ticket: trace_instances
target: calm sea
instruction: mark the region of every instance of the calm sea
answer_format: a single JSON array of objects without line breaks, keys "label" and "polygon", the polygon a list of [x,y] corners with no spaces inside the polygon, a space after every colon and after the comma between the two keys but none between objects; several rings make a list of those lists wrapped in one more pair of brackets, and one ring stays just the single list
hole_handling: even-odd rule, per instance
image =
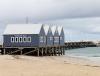
[{"label": "calm sea", "polygon": [[76,49],[66,50],[66,54],[67,56],[76,57],[88,59],[93,61],[97,61],[100,62],[100,47],[90,47],[86,48],[82,48]]}]

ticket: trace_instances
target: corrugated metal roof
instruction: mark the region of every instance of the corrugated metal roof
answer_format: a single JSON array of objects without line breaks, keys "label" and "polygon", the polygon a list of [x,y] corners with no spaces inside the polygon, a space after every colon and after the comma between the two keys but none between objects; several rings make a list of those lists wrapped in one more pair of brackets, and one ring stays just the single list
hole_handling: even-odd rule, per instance
[{"label": "corrugated metal roof", "polygon": [[52,32],[53,36],[57,30],[57,26],[52,26],[51,28]]},{"label": "corrugated metal roof", "polygon": [[7,26],[4,32],[4,36],[6,34],[39,34],[40,30],[42,26],[42,24],[11,24],[7,25]]},{"label": "corrugated metal roof", "polygon": [[49,24],[48,26],[47,24],[43,26],[46,36],[48,32],[50,27],[49,28]]},{"label": "corrugated metal roof", "polygon": [[58,31],[59,35],[60,35],[63,28],[62,26],[59,26],[57,27]]}]

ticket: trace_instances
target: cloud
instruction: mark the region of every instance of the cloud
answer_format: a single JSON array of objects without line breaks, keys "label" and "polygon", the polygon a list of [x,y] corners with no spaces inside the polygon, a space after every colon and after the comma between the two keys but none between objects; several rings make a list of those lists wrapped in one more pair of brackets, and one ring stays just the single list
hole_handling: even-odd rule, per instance
[{"label": "cloud", "polygon": [[[100,38],[99,35],[99,29],[98,28],[100,24],[100,1],[98,0],[0,0],[0,35],[2,35],[2,33],[6,25],[10,23],[25,23],[26,21],[26,17],[30,18],[29,19],[29,23],[40,23],[38,22],[45,23],[56,24],[63,25],[65,29],[66,35],[69,35],[65,38],[67,39],[70,35],[72,36],[68,38],[70,38],[76,40],[90,38],[90,37],[94,39],[97,37]],[[96,34],[99,36],[97,36],[93,35]]]},{"label": "cloud", "polygon": [[24,20],[27,15],[30,19],[30,21],[36,22],[46,20],[64,19],[65,18],[75,18],[90,17],[95,17],[100,16],[100,8],[99,10],[100,5],[100,1],[98,0],[0,0],[0,8],[1,14],[0,16],[2,19],[10,21],[10,20],[13,21],[20,19]]}]

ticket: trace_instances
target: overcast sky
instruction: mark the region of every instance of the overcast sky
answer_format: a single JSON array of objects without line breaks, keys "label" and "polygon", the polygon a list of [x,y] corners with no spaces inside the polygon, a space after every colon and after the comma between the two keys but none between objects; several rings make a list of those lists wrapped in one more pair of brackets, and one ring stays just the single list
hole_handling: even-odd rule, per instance
[{"label": "overcast sky", "polygon": [[[29,19],[29,23],[44,23],[55,24],[62,25],[64,28],[65,29],[66,41],[72,41],[89,40],[100,40],[100,0],[0,0],[0,37],[2,37],[2,34],[7,24],[16,23],[25,23],[26,21],[26,17],[30,18]],[[2,38],[0,38],[0,41],[2,41]]]}]

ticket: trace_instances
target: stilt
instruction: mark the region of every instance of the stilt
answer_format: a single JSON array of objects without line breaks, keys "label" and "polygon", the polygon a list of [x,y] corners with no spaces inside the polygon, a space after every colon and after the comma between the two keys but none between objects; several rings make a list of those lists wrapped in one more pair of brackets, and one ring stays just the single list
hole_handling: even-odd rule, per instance
[{"label": "stilt", "polygon": [[57,48],[55,46],[54,53],[56,57],[57,55]]},{"label": "stilt", "polygon": [[45,55],[47,55],[47,47],[45,47]]},{"label": "stilt", "polygon": [[60,47],[60,45],[58,51],[59,49],[59,57],[61,53]]},{"label": "stilt", "polygon": [[20,53],[22,56],[22,49],[20,49]]},{"label": "stilt", "polygon": [[61,46],[61,55],[63,55],[63,50]]},{"label": "stilt", "polygon": [[5,47],[3,50],[3,53],[5,56],[6,52]]},{"label": "stilt", "polygon": [[52,56],[54,56],[54,49],[52,47]]},{"label": "stilt", "polygon": [[37,51],[37,55],[39,56],[39,48]]},{"label": "stilt", "polygon": [[53,57],[53,49],[51,47],[52,55]]},{"label": "stilt", "polygon": [[65,55],[65,51],[63,46],[63,55]]},{"label": "stilt", "polygon": [[43,47],[41,51],[42,51],[42,57],[43,55]]}]

